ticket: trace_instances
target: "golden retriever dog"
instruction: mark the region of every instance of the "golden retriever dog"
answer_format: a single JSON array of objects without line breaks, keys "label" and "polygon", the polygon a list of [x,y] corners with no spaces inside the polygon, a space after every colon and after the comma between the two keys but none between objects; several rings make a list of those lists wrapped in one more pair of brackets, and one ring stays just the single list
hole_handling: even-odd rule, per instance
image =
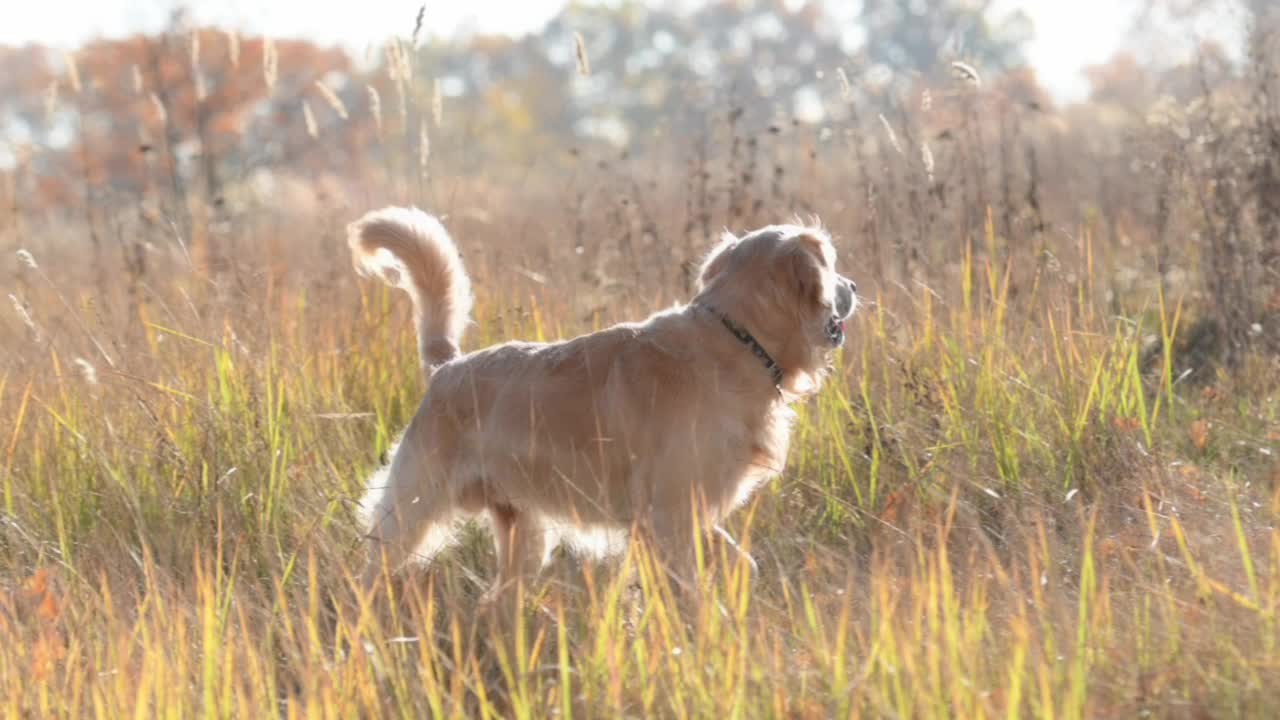
[{"label": "golden retriever dog", "polygon": [[371,212],[349,226],[349,243],[357,270],[406,291],[412,300],[421,363],[430,387],[398,443],[389,466],[373,474],[364,504],[369,550],[366,585],[411,559],[426,561],[450,545],[461,520],[486,518],[494,534],[499,569],[491,595],[534,578],[558,543],[601,549],[599,540],[637,534],[656,550],[669,572],[682,582],[692,578],[695,533],[718,529],[717,523],[784,467],[793,415],[788,404],[817,390],[857,303],[855,284],[837,273],[831,238],[819,227],[774,224],[738,238],[727,232],[704,261],[693,301],[655,314],[642,322],[623,324],[564,341],[545,343],[512,341],[461,355],[460,345],[472,304],[471,285],[453,241],[437,219],[417,209],[389,208]]}]

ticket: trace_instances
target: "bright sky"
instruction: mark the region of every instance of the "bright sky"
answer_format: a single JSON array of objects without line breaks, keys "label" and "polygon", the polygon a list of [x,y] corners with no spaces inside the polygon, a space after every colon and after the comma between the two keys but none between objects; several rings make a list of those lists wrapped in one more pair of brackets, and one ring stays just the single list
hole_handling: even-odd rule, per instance
[{"label": "bright sky", "polygon": [[[305,37],[324,44],[340,44],[358,52],[395,34],[408,35],[423,0],[349,0],[345,2],[319,2],[312,0],[75,0],[36,0],[24,4],[22,11],[8,12],[0,23],[0,45],[34,42],[68,48],[93,35],[119,36],[142,30],[157,30],[165,26],[173,7],[188,7],[197,22],[282,37]],[[441,36],[469,30],[500,33],[520,33],[538,29],[564,5],[566,0],[468,0],[445,2],[427,0],[424,31]]]},{"label": "bright sky", "polygon": [[[282,37],[307,37],[324,44],[341,44],[358,55],[390,35],[410,33],[421,0],[359,0],[341,3],[326,3],[313,0],[188,0],[180,4],[192,9],[197,21]],[[1081,70],[1088,65],[1104,62],[1132,36],[1134,14],[1142,4],[1139,0],[997,0],[998,9],[1020,8],[1033,19],[1036,34],[1027,54],[1045,87],[1059,100],[1081,100],[1089,90]],[[32,0],[16,12],[8,12],[0,24],[0,44],[40,43],[60,47],[71,47],[94,35],[118,36],[141,30],[156,30],[164,26],[175,0]],[[428,2],[424,28],[433,35],[449,35],[459,31],[521,33],[538,29],[561,8],[566,0],[454,0],[450,2]],[[1205,19],[1191,32],[1228,40],[1239,36],[1229,28],[1238,26],[1239,18],[1224,10]],[[1180,52],[1162,40],[1152,47],[1142,48],[1140,54]],[[1175,46],[1188,47],[1193,36],[1182,30]]]},{"label": "bright sky", "polygon": [[1209,2],[1210,9],[1189,25],[1172,26],[1162,16],[1151,16],[1135,27],[1138,14],[1146,3],[1141,0],[996,0],[997,12],[1019,8],[1033,20],[1035,36],[1027,48],[1027,61],[1035,68],[1041,83],[1057,98],[1063,100],[1083,100],[1090,90],[1082,69],[1088,66],[1104,63],[1122,48],[1127,48],[1142,60],[1177,62],[1202,39],[1212,39],[1222,43],[1232,58],[1240,54],[1242,19],[1228,1]]}]

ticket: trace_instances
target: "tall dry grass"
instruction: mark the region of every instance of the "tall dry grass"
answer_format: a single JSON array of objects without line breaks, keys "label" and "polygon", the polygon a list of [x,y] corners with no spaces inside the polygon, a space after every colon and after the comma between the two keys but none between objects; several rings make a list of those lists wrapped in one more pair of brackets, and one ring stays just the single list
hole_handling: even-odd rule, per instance
[{"label": "tall dry grass", "polygon": [[[1201,233],[1249,226],[1235,205],[1202,206],[1194,180],[1243,149],[1225,145],[1159,184],[1167,227],[1135,221],[1151,197],[1111,166],[1144,149],[1113,150],[1121,128],[1020,110],[988,82],[935,91],[927,103],[817,129],[787,122],[757,127],[731,106],[685,147],[625,153],[591,147],[528,166],[452,172],[438,95],[401,60],[394,115],[368,86],[389,162],[366,176],[300,180],[281,170],[270,189],[228,186],[228,208],[181,189],[164,200],[172,219],[100,191],[91,213],[27,210],[23,166],[10,171],[2,218],[12,305],[0,328],[0,706],[6,716],[215,716],[1068,717],[1270,717],[1278,709],[1280,558],[1276,360],[1257,345],[1232,345],[1231,355],[1187,336],[1222,314],[1198,282]],[[362,560],[355,509],[363,480],[415,408],[422,391],[406,304],[377,286],[357,284],[343,251],[342,224],[365,209],[390,200],[419,202],[448,217],[479,294],[471,348],[511,338],[561,338],[643,314],[686,296],[689,270],[719,226],[742,229],[799,213],[818,213],[837,238],[842,264],[869,300],[823,393],[803,406],[787,471],[728,524],[760,562],[757,575],[719,543],[701,545],[701,593],[678,597],[639,547],[619,561],[640,579],[638,596],[622,584],[620,568],[558,557],[509,625],[474,614],[493,561],[480,533],[396,593],[361,594],[352,578]],[[318,152],[341,125],[320,126],[313,113],[305,126]],[[85,239],[97,232],[111,250],[86,263]],[[332,110],[358,111],[321,84],[313,88]],[[268,85],[279,71],[272,44],[262,44]],[[1153,148],[1171,153],[1162,125],[1151,125]],[[1163,263],[1183,273],[1150,271],[1155,237]],[[1207,122],[1194,109],[1176,122]],[[435,122],[427,154],[426,108]]]}]

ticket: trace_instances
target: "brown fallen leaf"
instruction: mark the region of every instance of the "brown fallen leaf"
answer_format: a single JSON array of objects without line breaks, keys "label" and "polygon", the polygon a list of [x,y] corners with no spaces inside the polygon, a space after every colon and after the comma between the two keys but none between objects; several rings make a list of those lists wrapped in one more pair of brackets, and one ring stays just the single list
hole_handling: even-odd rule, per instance
[{"label": "brown fallen leaf", "polygon": [[1194,446],[1199,450],[1204,451],[1208,445],[1210,433],[1210,425],[1208,421],[1204,419],[1200,419],[1191,423],[1188,430],[1189,436]]}]

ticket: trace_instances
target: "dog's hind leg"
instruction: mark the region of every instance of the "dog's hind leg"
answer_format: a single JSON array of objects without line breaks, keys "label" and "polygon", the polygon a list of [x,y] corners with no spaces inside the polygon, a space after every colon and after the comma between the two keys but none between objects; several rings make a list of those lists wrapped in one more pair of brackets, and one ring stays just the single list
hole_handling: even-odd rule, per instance
[{"label": "dog's hind leg", "polygon": [[486,594],[485,603],[492,603],[501,598],[512,602],[519,596],[518,587],[522,585],[528,588],[541,570],[546,553],[546,534],[537,516],[528,511],[518,510],[509,503],[492,503],[488,509],[491,518],[498,562],[498,573],[494,584]]}]

